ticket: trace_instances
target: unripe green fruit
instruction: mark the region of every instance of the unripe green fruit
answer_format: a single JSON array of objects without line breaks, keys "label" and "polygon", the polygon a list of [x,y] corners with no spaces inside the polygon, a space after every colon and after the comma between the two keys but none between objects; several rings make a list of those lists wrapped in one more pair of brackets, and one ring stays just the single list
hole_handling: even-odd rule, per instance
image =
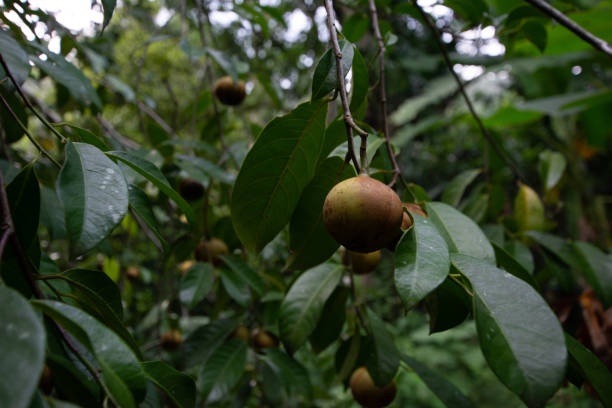
[{"label": "unripe green fruit", "polygon": [[343,262],[348,265],[350,260],[350,265],[354,273],[358,275],[366,274],[374,270],[380,262],[381,258],[381,250],[367,253],[362,253],[345,250],[343,257]]},{"label": "unripe green fruit", "polygon": [[245,84],[242,80],[238,80],[236,84],[231,76],[224,76],[217,80],[214,87],[214,94],[221,103],[225,105],[235,106],[240,104],[244,99],[246,95]]},{"label": "unripe green fruit", "polygon": [[395,238],[396,232],[401,226],[403,214],[401,201],[396,193],[383,183],[364,174],[342,181],[333,187],[326,197],[323,208],[323,217],[327,229],[334,238],[348,249],[355,252],[372,252],[385,247]]},{"label": "unripe green fruit", "polygon": [[228,254],[229,250],[225,242],[218,238],[212,238],[208,241],[203,241],[199,243],[196,247],[195,252],[195,257],[197,261],[204,262],[210,262],[216,265],[219,263],[219,258],[220,256]]},{"label": "unripe green fruit", "polygon": [[204,194],[205,190],[203,185],[199,182],[193,179],[189,178],[184,178],[181,182],[179,186],[179,192],[182,197],[187,201],[196,201],[200,199]]},{"label": "unripe green fruit", "polygon": [[397,388],[395,380],[383,387],[377,387],[374,383],[366,367],[359,367],[352,375],[350,381],[350,386],[353,397],[361,406],[368,408],[380,408],[388,406],[394,399],[397,392]]}]

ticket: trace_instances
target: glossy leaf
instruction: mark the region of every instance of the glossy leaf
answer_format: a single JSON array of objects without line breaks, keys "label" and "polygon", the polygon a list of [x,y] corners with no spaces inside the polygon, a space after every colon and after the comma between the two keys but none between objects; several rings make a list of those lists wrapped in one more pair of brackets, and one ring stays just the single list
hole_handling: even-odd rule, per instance
[{"label": "glossy leaf", "polygon": [[136,214],[147,226],[155,235],[165,250],[167,250],[168,245],[164,237],[159,230],[158,223],[153,212],[149,198],[141,188],[133,184],[128,184],[128,197],[129,205]]},{"label": "glossy leaf", "polygon": [[350,109],[353,113],[358,110],[365,100],[368,92],[369,82],[368,69],[365,61],[358,48],[354,46],[354,55],[352,63],[352,79],[353,83],[351,100],[350,105]]},{"label": "glossy leaf", "polygon": [[103,20],[103,24],[102,31],[108,25],[112,17],[114,10],[116,6],[116,0],[102,0],[103,12],[104,17]]},{"label": "glossy leaf", "polygon": [[545,221],[544,208],[542,203],[536,192],[527,185],[521,184],[517,195],[514,204],[515,217],[518,225],[519,231],[543,230],[545,226]]},{"label": "glossy leaf", "polygon": [[539,153],[539,164],[538,168],[545,190],[549,190],[556,186],[562,177],[566,167],[566,159],[561,153],[548,150]]},{"label": "glossy leaf", "polygon": [[[338,84],[337,78],[336,58],[332,49],[328,49],[318,62],[313,75],[312,88],[312,101],[324,97],[334,90]],[[353,45],[346,41],[339,41],[342,57],[341,61],[344,75],[348,74],[352,64],[354,49]]]},{"label": "glossy leaf", "polygon": [[7,197],[15,230],[23,248],[30,248],[37,235],[40,210],[40,194],[39,185],[34,170],[34,166],[30,164],[20,171],[17,175],[6,188]]},{"label": "glossy leaf", "polygon": [[569,266],[575,269],[580,268],[580,261],[571,243],[565,239],[548,233],[534,231],[530,231],[525,234],[540,245],[545,248]]},{"label": "glossy leaf", "polygon": [[242,278],[239,274],[232,269],[224,268],[218,270],[221,281],[226,291],[234,301],[243,307],[247,308],[251,300],[251,295],[248,284]]},{"label": "glossy leaf", "polygon": [[501,381],[530,407],[541,407],[558,389],[564,377],[567,360],[567,353],[564,336],[559,321],[546,302],[531,286],[510,274],[478,259],[460,254],[451,257],[454,266],[471,281],[474,295],[474,312],[481,348],[489,365]]},{"label": "glossy leaf", "polygon": [[28,408],[31,398],[37,387],[39,376],[43,369],[45,354],[46,334],[41,320],[23,297],[13,289],[0,285],[0,301],[2,305],[0,312],[0,347],[2,354],[0,361],[0,369],[4,373],[3,378],[0,382],[0,400],[3,406],[14,408]]},{"label": "glossy leaf", "polygon": [[232,219],[237,234],[247,250],[257,253],[286,225],[298,203],[300,195],[315,174],[317,160],[320,154],[324,138],[327,103],[317,102],[301,104],[289,114],[277,118],[268,123],[247,155],[240,170],[233,190],[231,207]]},{"label": "glossy leaf", "polygon": [[338,249],[339,244],[329,233],[323,222],[322,210],[324,201],[331,188],[339,182],[356,175],[351,165],[345,165],[344,160],[339,157],[331,157],[324,160],[319,167],[315,176],[305,189],[291,219],[289,227],[289,241],[290,255],[287,261],[287,267],[299,270],[304,270],[317,265],[326,260]]},{"label": "glossy leaf", "polygon": [[606,408],[612,406],[612,387],[609,386],[612,384],[612,374],[608,368],[588,349],[570,335],[565,334],[565,338],[570,360],[576,364],[582,377],[587,380],[597,393],[601,401]]},{"label": "glossy leaf", "polygon": [[197,263],[190,268],[180,282],[179,293],[179,298],[182,303],[189,308],[193,308],[205,298],[211,290],[214,283],[214,273],[212,265],[209,263]]},{"label": "glossy leaf", "polygon": [[194,166],[205,174],[210,178],[225,184],[231,185],[234,181],[234,176],[212,162],[201,157],[182,155],[176,155],[175,157],[178,161],[182,162],[186,162]]},{"label": "glossy leaf", "polygon": [[68,127],[71,132],[69,137],[75,142],[80,142],[87,143],[93,145],[103,151],[107,151],[109,148],[107,144],[100,138],[90,131],[84,128],[74,125],[70,123],[58,123],[53,125],[58,128],[62,126]]},{"label": "glossy leaf", "polygon": [[259,274],[237,256],[233,255],[225,255],[220,257],[222,261],[226,266],[234,271],[243,282],[246,282],[260,297],[266,292],[266,286]]},{"label": "glossy leaf", "polygon": [[[19,98],[15,92],[5,91],[0,85],[0,94],[6,101],[17,118],[16,120],[13,116],[0,100],[0,118],[2,121],[2,126],[6,143],[11,144],[16,142],[26,135],[19,123],[26,124],[28,120],[28,114]],[[0,30],[0,44],[2,41],[2,33]],[[0,74],[3,68],[0,65]],[[9,181],[5,179],[5,183],[9,183]],[[9,84],[5,81],[7,85]]]},{"label": "glossy leaf", "polygon": [[265,355],[265,361],[281,380],[285,388],[290,395],[295,394],[300,394],[308,398],[312,398],[312,387],[308,372],[304,366],[294,359],[279,349],[268,349]]},{"label": "glossy leaf", "polygon": [[80,253],[92,248],[101,242],[124,217],[127,211],[128,201],[127,183],[119,167],[104,155],[102,151],[92,145],[80,143],[69,143],[66,147],[66,160],[58,177],[57,188],[58,194],[63,204],[65,213],[66,229],[74,250]]},{"label": "glossy leaf", "polygon": [[[25,81],[29,74],[31,68],[29,63],[27,54],[9,33],[3,29],[0,29],[0,48],[2,51],[2,55],[16,81],[21,84]],[[6,77],[5,71],[1,65],[0,68],[0,79]],[[3,84],[3,86],[13,87],[8,85]]]},{"label": "glossy leaf", "polygon": [[515,240],[509,240],[502,245],[506,252],[512,256],[532,275],[535,269],[533,256],[530,250],[526,245],[519,241]]},{"label": "glossy leaf", "polygon": [[150,361],[141,363],[146,376],[161,389],[165,392],[168,397],[180,408],[184,408],[195,407],[196,397],[196,388],[193,379],[189,376],[175,369],[166,363],[159,361]]},{"label": "glossy leaf", "polygon": [[78,404],[84,407],[96,405],[100,390],[99,386],[95,382],[93,378],[88,377],[86,373],[76,366],[67,358],[57,354],[51,353],[47,355],[46,363],[52,371],[54,388],[65,398]]},{"label": "glossy leaf", "polygon": [[64,208],[59,198],[56,190],[43,185],[44,186],[40,186],[40,222],[47,230],[52,240],[53,239],[66,239],[66,231],[64,215]]},{"label": "glossy leaf", "polygon": [[482,171],[481,169],[471,169],[463,172],[454,177],[446,186],[442,194],[442,202],[450,205],[456,207],[459,203],[466,189],[476,178]]},{"label": "glossy leaf", "polygon": [[309,337],[310,344],[315,352],[317,353],[322,351],[339,338],[346,319],[346,304],[350,292],[349,288],[342,286],[338,286],[334,291],[331,296],[327,299],[317,325]]},{"label": "glossy leaf", "polygon": [[429,315],[429,333],[431,334],[444,331],[455,327],[465,321],[471,311],[471,298],[462,287],[453,280],[447,277],[447,279],[425,298],[425,303],[426,309]]},{"label": "glossy leaf", "polygon": [[534,289],[538,290],[539,286],[535,279],[523,265],[510,254],[506,250],[495,243],[492,243],[495,253],[497,261],[498,266],[503,269],[531,285]]},{"label": "glossy leaf", "polygon": [[331,295],[341,278],[344,266],[326,263],[304,272],[293,284],[280,306],[279,323],[279,330],[281,339],[286,349],[291,354],[301,347],[315,328],[323,310],[327,298]]},{"label": "glossy leaf", "polygon": [[163,173],[151,162],[133,153],[118,151],[112,151],[105,154],[114,159],[119,160],[144,177],[158,188],[162,192],[176,203],[183,212],[189,221],[193,224],[195,223],[192,209],[190,205],[171,187]]},{"label": "glossy leaf", "polygon": [[202,398],[211,402],[215,401],[228,394],[238,382],[244,371],[246,363],[247,353],[247,343],[239,339],[232,339],[214,351],[202,368],[199,375],[199,387]]},{"label": "glossy leaf", "polygon": [[104,381],[112,393],[111,397],[116,402],[132,399],[129,391],[127,396],[125,391],[129,388],[137,402],[143,399],[145,394],[146,380],[144,373],[136,356],[124,342],[112,331],[92,317],[74,306],[50,300],[36,300],[31,302],[37,308],[57,322],[93,354],[102,368]]},{"label": "glossy leaf", "polygon": [[434,202],[428,202],[426,205],[427,213],[435,226],[446,241],[450,253],[460,253],[484,260],[492,264],[495,264],[495,255],[492,246],[484,234],[476,224],[469,218],[457,210],[444,203]]},{"label": "glossy leaf", "polygon": [[395,287],[406,308],[410,309],[423,299],[446,279],[450,268],[450,259],[447,244],[431,221],[417,214],[412,214],[413,226],[409,231],[405,233],[396,247],[394,260],[395,266]]},{"label": "glossy leaf", "polygon": [[406,355],[402,355],[402,359],[419,377],[436,396],[446,407],[459,408],[463,408],[476,407],[458,388],[445,378],[441,376],[419,361]]},{"label": "glossy leaf", "polygon": [[208,324],[197,328],[189,334],[182,345],[184,352],[186,367],[192,367],[205,363],[211,355],[237,327],[237,322],[232,319],[219,319]]},{"label": "glossy leaf", "polygon": [[119,289],[115,283],[103,272],[81,269],[73,269],[60,274],[71,286],[77,292],[81,290],[89,292],[88,294],[95,294],[97,300],[102,301],[105,306],[116,315],[119,319],[123,319],[123,310],[121,296]]},{"label": "glossy leaf", "polygon": [[582,267],[580,270],[583,274],[586,280],[593,289],[603,304],[605,308],[612,306],[612,257],[608,255],[598,248],[593,245],[586,242],[577,241],[572,244],[575,249]]},{"label": "glossy leaf", "polygon": [[374,313],[368,309],[367,318],[368,318],[372,342],[371,347],[371,355],[368,356],[366,364],[368,370],[375,384],[379,386],[384,386],[390,383],[395,376],[400,362],[400,354],[395,344],[391,335],[387,330],[383,321]]}]

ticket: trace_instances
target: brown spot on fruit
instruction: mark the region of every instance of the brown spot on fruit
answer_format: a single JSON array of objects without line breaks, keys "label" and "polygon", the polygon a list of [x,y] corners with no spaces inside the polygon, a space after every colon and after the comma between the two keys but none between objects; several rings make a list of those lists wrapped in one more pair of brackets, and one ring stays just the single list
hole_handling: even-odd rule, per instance
[{"label": "brown spot on fruit", "polygon": [[333,187],[326,197],[323,208],[323,217],[327,229],[334,238],[348,249],[355,252],[372,252],[385,247],[394,239],[396,230],[401,226],[403,214],[401,201],[396,193],[383,183],[364,174],[342,181]]}]

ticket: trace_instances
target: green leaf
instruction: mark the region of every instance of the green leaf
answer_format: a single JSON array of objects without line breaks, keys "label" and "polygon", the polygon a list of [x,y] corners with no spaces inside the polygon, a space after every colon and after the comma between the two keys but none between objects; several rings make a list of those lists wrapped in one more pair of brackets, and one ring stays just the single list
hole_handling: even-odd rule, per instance
[{"label": "green leaf", "polygon": [[368,16],[361,13],[355,13],[343,22],[342,33],[349,42],[353,43],[357,43],[363,36],[366,32],[368,28],[369,22]]},{"label": "green leaf", "polygon": [[535,21],[528,21],[522,25],[520,32],[533,44],[543,53],[546,48],[547,42],[547,33],[546,29],[542,24]]},{"label": "green leaf", "polygon": [[66,159],[58,177],[57,187],[58,195],[63,204],[65,212],[66,229],[74,250],[78,253],[84,252],[100,243],[124,217],[127,211],[128,203],[127,183],[119,167],[104,155],[102,151],[92,145],[80,143],[68,143],[66,147]]},{"label": "green leaf", "polygon": [[446,0],[445,2],[446,6],[451,8],[457,12],[460,16],[474,24],[476,24],[482,21],[484,15],[488,10],[487,5],[484,0]]},{"label": "green leaf", "polygon": [[492,243],[497,261],[498,266],[508,272],[532,286],[535,290],[539,290],[539,285],[535,279],[524,266],[502,247],[493,242]]},{"label": "green leaf", "polygon": [[[429,295],[425,298],[425,305],[430,318],[429,325],[429,333],[431,334],[444,331],[455,327],[465,321],[471,311],[471,298],[462,287],[449,277]],[[453,268],[454,272],[457,269]]]},{"label": "green leaf", "polygon": [[0,347],[2,354],[0,361],[0,369],[4,373],[3,378],[0,382],[0,400],[4,406],[14,408],[28,408],[31,398],[37,387],[40,374],[43,368],[45,355],[46,334],[41,320],[23,297],[13,289],[0,285],[0,301],[2,305],[0,312]]},{"label": "green leaf", "polygon": [[562,177],[566,167],[566,159],[561,153],[548,150],[539,153],[539,164],[538,168],[545,190],[547,191],[555,187]]},{"label": "green leaf", "polygon": [[446,279],[450,268],[450,259],[447,244],[431,221],[417,214],[411,214],[414,221],[413,227],[403,235],[395,250],[395,287],[406,308],[410,309],[423,299]]},{"label": "green leaf", "polygon": [[322,351],[339,338],[346,319],[346,304],[350,291],[347,287],[339,286],[334,291],[331,296],[327,299],[317,325],[308,338],[315,353],[318,353]]},{"label": "green leaf", "polygon": [[514,240],[510,240],[505,242],[503,247],[505,251],[516,259],[522,266],[526,270],[531,274],[533,274],[535,268],[534,263],[533,256],[530,250],[526,245],[519,241]]},{"label": "green leaf", "polygon": [[536,241],[540,245],[545,248],[573,269],[578,269],[581,267],[581,263],[571,243],[563,238],[547,233],[535,231],[528,231],[526,235]]},{"label": "green leaf", "polygon": [[[314,101],[327,95],[338,87],[337,77],[336,58],[332,49],[328,49],[318,62],[313,75],[312,90],[312,95],[311,100]],[[340,40],[339,44],[342,55],[341,61],[344,75],[348,74],[352,64],[354,49],[353,45],[349,42]]]},{"label": "green leaf", "polygon": [[64,215],[64,209],[56,191],[56,190],[43,185],[44,186],[40,186],[40,224],[46,228],[52,240],[61,239],[66,239],[66,231]]},{"label": "green leaf", "polygon": [[231,208],[232,220],[237,234],[247,250],[257,253],[282,229],[289,220],[298,202],[300,195],[315,174],[317,161],[321,151],[325,130],[325,123],[327,104],[319,101],[314,103],[303,103],[289,114],[277,118],[268,123],[247,155],[240,170],[233,190]]},{"label": "green leaf", "polygon": [[195,225],[195,220],[191,206],[172,188],[163,174],[154,164],[133,153],[118,151],[112,151],[105,154],[114,159],[119,160],[124,163],[151,182],[162,192],[175,202],[179,208],[183,211],[185,215],[191,224]]},{"label": "green leaf", "polygon": [[104,29],[109,23],[112,17],[114,10],[116,6],[116,0],[102,0],[103,12],[104,16],[103,21],[102,32]]},{"label": "green leaf", "polygon": [[609,386],[612,384],[612,374],[609,370],[592,352],[571,336],[566,333],[565,338],[570,360],[570,365],[572,361],[578,368],[582,377],[588,381],[595,390],[604,406],[607,407],[612,407],[612,387]]},{"label": "green leaf", "polygon": [[[7,31],[0,29],[0,48],[2,51],[2,55],[10,70],[17,82],[21,85],[27,78],[31,69],[27,54],[21,47],[19,44]],[[2,66],[0,66],[0,79],[6,77],[6,74]],[[12,88],[12,85],[2,84],[6,87]]]},{"label": "green leaf", "polygon": [[449,381],[435,372],[425,365],[418,361],[406,355],[402,355],[402,359],[421,379],[427,386],[445,406],[455,408],[464,408],[475,407],[475,405],[454,385]]},{"label": "green leaf", "polygon": [[132,351],[116,334],[94,318],[74,306],[51,300],[35,300],[31,302],[33,306],[41,311],[57,322],[95,356],[102,369],[103,375],[103,380],[111,391],[111,397],[115,402],[131,400],[130,390],[136,400],[140,401],[145,397],[146,379],[144,373],[136,356]]},{"label": "green leaf", "polygon": [[233,81],[237,81],[238,77],[238,73],[235,66],[235,62],[226,56],[223,52],[207,47],[205,50],[206,54],[212,58],[222,69],[225,73],[232,77]]},{"label": "green leaf", "polygon": [[214,273],[212,265],[209,263],[197,263],[190,268],[180,282],[179,293],[179,298],[182,303],[189,308],[193,308],[205,298],[211,290],[214,283]]},{"label": "green leaf", "polygon": [[195,407],[196,397],[196,388],[193,379],[189,376],[175,369],[167,363],[159,361],[150,361],[141,363],[147,377],[161,389],[165,392],[168,397],[180,408],[184,408]]},{"label": "green leaf", "polygon": [[[2,120],[2,124],[5,140],[9,144],[14,143],[21,139],[25,134],[22,127],[18,124],[20,122],[25,125],[28,121],[28,114],[20,100],[14,92],[9,92],[0,87],[0,95],[3,96],[13,112],[17,116],[16,120],[5,106],[4,103],[0,102],[0,119]],[[1,42],[1,30],[0,32],[0,44]],[[0,72],[2,72],[2,68],[0,65]],[[4,181],[7,183],[10,181],[6,180]]]},{"label": "green leaf", "polygon": [[180,162],[186,162],[194,166],[199,170],[205,174],[210,178],[218,181],[225,184],[231,185],[234,181],[234,176],[221,168],[215,164],[203,158],[194,156],[180,155],[175,155],[175,159],[176,159]]},{"label": "green leaf", "polygon": [[545,221],[544,208],[542,203],[536,192],[527,185],[521,184],[514,203],[515,216],[518,226],[520,232],[534,230],[532,231],[543,230],[545,227]]},{"label": "green leaf", "polygon": [[222,396],[227,396],[238,382],[244,372],[247,356],[247,343],[239,339],[232,339],[214,351],[202,368],[199,375],[199,388],[203,399],[212,402],[219,400]]},{"label": "green leaf", "polygon": [[128,197],[129,205],[137,216],[142,220],[155,235],[160,242],[165,252],[168,247],[166,240],[159,230],[157,221],[153,212],[149,198],[141,188],[133,184],[128,184]]},{"label": "green leaf", "polygon": [[117,77],[111,74],[106,74],[105,79],[106,80],[105,84],[115,91],[122,95],[126,102],[134,102],[135,98],[135,94],[133,89],[127,84],[121,80]]},{"label": "green leaf", "polygon": [[102,103],[99,97],[88,78],[76,67],[72,64],[65,60],[63,56],[50,51],[44,47],[33,42],[29,43],[47,56],[47,60],[43,60],[37,57],[31,58],[35,65],[60,84],[66,87],[72,96],[78,101],[88,105],[92,104],[101,111]]},{"label": "green leaf", "polygon": [[442,202],[450,205],[456,207],[459,203],[466,189],[482,171],[481,169],[471,169],[463,172],[454,177],[446,186],[442,195]]},{"label": "green leaf", "polygon": [[219,275],[224,288],[234,301],[243,307],[248,307],[251,300],[251,295],[248,284],[244,281],[242,279],[240,275],[232,269],[228,269],[222,268],[223,269],[218,269]]},{"label": "green leaf", "polygon": [[315,328],[323,310],[326,300],[332,293],[342,277],[343,266],[329,263],[325,263],[313,269],[304,272],[293,284],[280,306],[279,319],[279,330],[281,339],[288,352],[292,354],[305,343],[308,337]]},{"label": "green leaf", "polygon": [[353,68],[352,75],[353,86],[351,91],[352,93],[350,105],[350,110],[353,112],[357,111],[366,98],[369,86],[369,77],[367,64],[356,46],[354,48],[354,55],[352,63]]},{"label": "green leaf", "polygon": [[71,140],[77,142],[81,142],[93,145],[103,151],[109,150],[108,145],[100,138],[90,131],[84,128],[68,123],[57,123],[52,126],[58,128],[64,126],[68,127],[72,132],[70,135]]},{"label": "green leaf", "polygon": [[588,284],[592,286],[597,296],[604,305],[605,308],[612,306],[612,258],[601,250],[593,245],[586,242],[577,241],[572,244],[578,256],[578,259],[583,268],[578,269],[583,273]]},{"label": "green leaf", "polygon": [[220,257],[223,263],[237,274],[241,280],[247,283],[259,296],[263,296],[266,291],[266,286],[259,274],[237,256],[233,255],[225,255]]},{"label": "green leaf", "polygon": [[81,367],[77,367],[72,361],[65,357],[56,354],[48,353],[46,362],[52,371],[53,379],[53,384],[57,391],[61,395],[66,399],[74,402],[84,407],[95,406],[98,404],[98,398],[100,394],[100,389],[92,378],[87,376],[86,371],[81,371]]},{"label": "green leaf", "polygon": [[366,367],[376,385],[380,387],[384,386],[390,383],[395,376],[400,362],[400,354],[396,347],[391,335],[387,330],[383,321],[374,313],[368,309],[367,314],[370,330],[372,342],[372,354],[367,357]]},{"label": "green leaf", "polygon": [[444,203],[436,202],[428,202],[426,205],[428,215],[442,236],[446,241],[450,253],[460,253],[484,260],[492,264],[496,263],[494,251],[490,243],[484,234],[476,224],[469,218],[457,210]]},{"label": "green leaf", "polygon": [[489,365],[501,381],[530,407],[541,407],[558,389],[564,377],[567,360],[567,353],[564,336],[559,321],[546,302],[533,288],[523,281],[506,272],[477,259],[459,254],[451,256],[452,264],[471,281],[474,295],[474,312],[481,348]]},{"label": "green leaf", "polygon": [[305,270],[327,260],[338,248],[339,244],[329,233],[323,222],[322,209],[326,196],[333,186],[341,181],[356,175],[351,165],[345,165],[344,160],[338,157],[331,157],[324,160],[320,165],[315,176],[304,190],[297,206],[292,216],[289,227],[289,242],[290,254],[287,260],[287,268],[299,270]]},{"label": "green leaf", "polygon": [[23,248],[29,248],[37,237],[37,232],[39,223],[40,205],[40,193],[38,181],[35,174],[33,164],[29,164],[22,170],[17,175],[6,188],[7,197],[15,230]]},{"label": "green leaf", "polygon": [[312,399],[313,390],[308,372],[305,367],[296,360],[279,349],[268,349],[265,354],[264,361],[280,379],[289,395],[296,394],[300,394],[304,396],[308,399]]},{"label": "green leaf", "polygon": [[182,345],[186,359],[185,364],[187,369],[205,363],[211,355],[237,327],[237,322],[233,319],[218,319],[206,325],[199,327],[190,333],[185,340]]}]

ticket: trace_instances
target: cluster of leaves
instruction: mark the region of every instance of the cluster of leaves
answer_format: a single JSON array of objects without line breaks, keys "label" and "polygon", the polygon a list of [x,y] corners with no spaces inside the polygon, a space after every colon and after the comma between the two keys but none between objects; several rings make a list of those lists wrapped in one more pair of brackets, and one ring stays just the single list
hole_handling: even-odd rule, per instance
[{"label": "cluster of leaves", "polygon": [[[396,188],[405,201],[420,204],[429,216],[411,215],[413,224],[371,277],[355,280],[340,260],[339,244],[327,233],[320,212],[329,189],[356,172],[345,159],[348,147],[344,120],[333,97],[338,89],[335,53],[319,40],[315,25],[296,42],[283,37],[286,13],[298,11],[315,21],[322,8],[285,1],[274,7],[238,2],[220,2],[238,18],[227,27],[213,25],[205,3],[125,1],[121,9],[111,0],[102,1],[103,23],[94,37],[74,35],[47,13],[20,1],[5,1],[0,13],[0,51],[5,69],[0,70],[2,160],[1,301],[0,368],[12,374],[0,385],[0,402],[12,407],[98,406],[109,401],[116,406],[332,406],[351,401],[345,387],[353,370],[365,365],[377,385],[387,384],[401,371],[413,371],[446,407],[475,405],[465,394],[430,368],[426,358],[403,351],[395,325],[406,311],[428,314],[430,334],[451,330],[473,316],[481,351],[498,380],[530,407],[544,406],[566,380],[579,387],[587,381],[605,406],[612,406],[612,373],[585,345],[605,354],[583,330],[594,323],[576,315],[577,296],[587,285],[593,289],[591,305],[612,306],[612,256],[604,251],[610,236],[606,207],[608,163],[599,158],[610,152],[610,134],[604,124],[610,104],[610,61],[532,8],[514,0],[444,1],[456,18],[437,21],[459,49],[464,31],[492,24],[506,49],[505,57],[452,55],[461,64],[479,64],[485,73],[465,86],[505,156],[517,158],[531,185],[541,184],[540,195],[525,183],[518,187],[503,158],[488,147],[474,149],[480,137],[460,98],[417,8],[405,2],[378,1],[387,59],[393,146],[406,179]],[[366,154],[372,177],[388,182],[393,169],[380,129],[374,61],[378,53],[369,31],[368,2],[350,1],[338,8],[343,71],[351,71],[350,108],[359,125],[369,133]],[[563,3],[563,10],[594,33],[609,39],[611,2]],[[209,90],[213,71],[252,81],[250,93],[240,108],[220,107]],[[231,251],[214,262],[194,262],[195,245],[214,236],[223,240]],[[263,349],[237,333],[246,327],[277,335],[283,346]],[[204,185],[204,197],[188,203],[177,191],[186,177]],[[45,367],[53,373],[50,397],[36,389]],[[180,331],[186,340],[169,348],[164,333]],[[50,36],[61,39],[60,54],[48,50]],[[583,75],[574,79],[570,66],[582,67]],[[172,16],[162,25],[153,17],[165,13]],[[289,65],[302,57],[318,63]],[[281,79],[290,80],[291,89],[280,90]],[[582,302],[582,311],[597,313]]]}]

